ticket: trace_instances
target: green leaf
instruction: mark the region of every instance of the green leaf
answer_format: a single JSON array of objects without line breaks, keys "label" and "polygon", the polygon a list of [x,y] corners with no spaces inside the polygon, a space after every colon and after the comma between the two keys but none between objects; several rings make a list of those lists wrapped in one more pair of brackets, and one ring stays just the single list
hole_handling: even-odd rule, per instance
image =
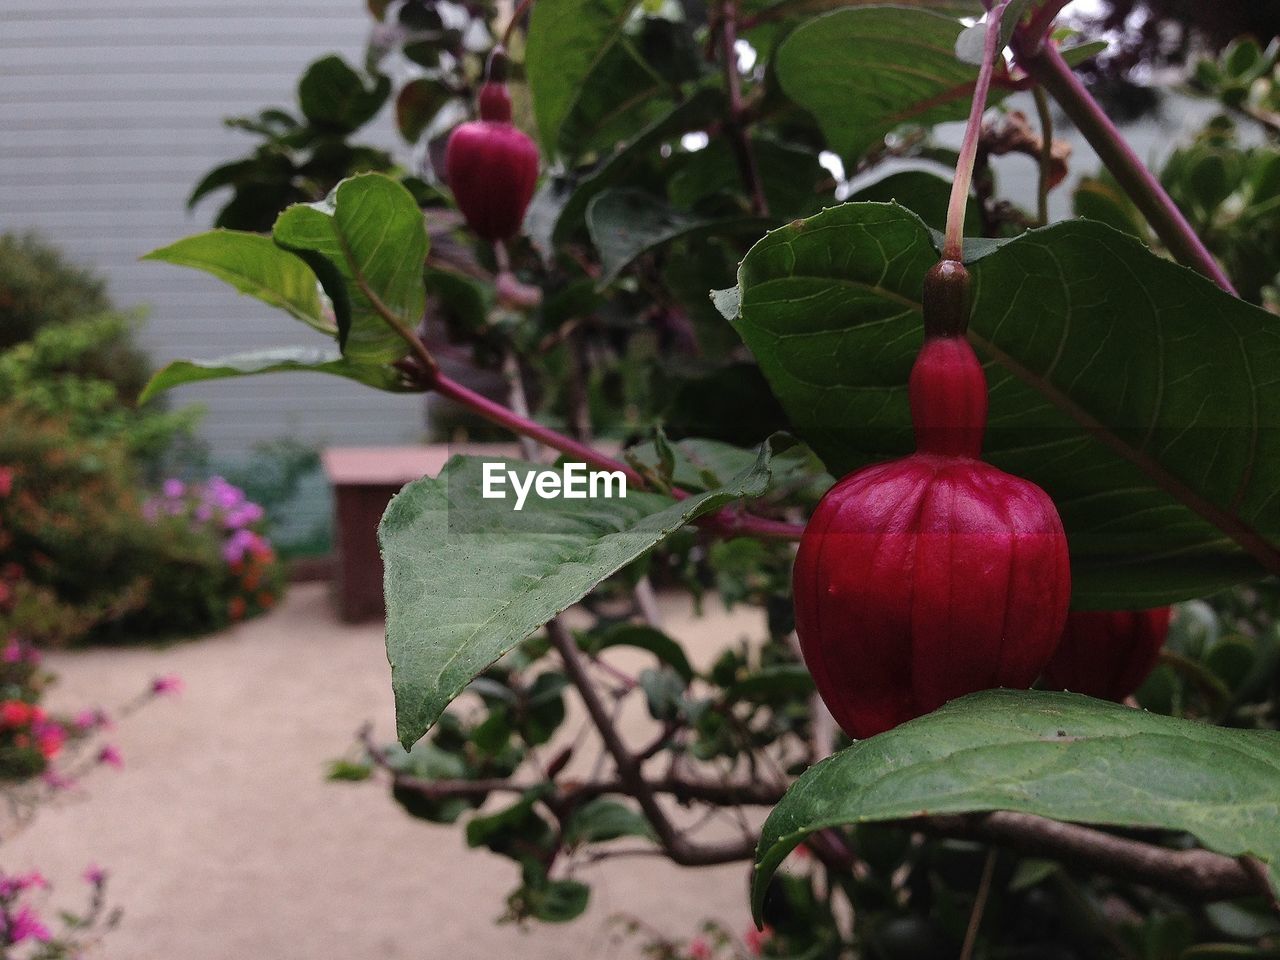
[{"label": "green leaf", "polygon": [[188,237],[144,255],[141,259],[162,261],[205,271],[230,284],[242,293],[284,310],[316,329],[332,336],[338,334],[334,320],[323,312],[316,276],[303,260],[278,246],[268,237],[259,234],[228,230],[215,230]]},{"label": "green leaf", "polygon": [[[811,20],[797,28],[779,47],[775,63],[780,85],[791,100],[808,110],[820,125],[831,149],[847,160],[856,160],[894,129],[908,122],[924,126],[966,118],[977,69],[956,59],[954,48],[962,27],[957,20],[922,9],[887,7],[846,8]],[[990,100],[997,103],[1004,91],[993,87]]]},{"label": "green leaf", "polygon": [[[951,185],[950,174],[945,175],[917,168],[892,172],[857,189],[848,199],[857,202],[898,202],[910,205],[911,210],[933,229],[944,230]],[[966,208],[966,223],[979,223],[981,213],[978,202],[971,195]],[[885,169],[891,168],[891,164],[884,164]]]},{"label": "green leaf", "polygon": [[556,244],[565,243],[583,223],[589,201],[606,189],[625,182],[657,154],[659,146],[704,123],[710,123],[722,111],[722,97],[719,91],[703,86],[687,99],[659,117],[621,146],[581,181],[573,190],[557,215],[551,235]]},{"label": "green leaf", "polygon": [[724,220],[709,219],[673,209],[661,200],[641,190],[618,188],[603,191],[592,199],[586,210],[586,222],[592,241],[600,255],[603,271],[598,285],[604,286],[614,281],[622,271],[641,254],[678,238],[695,236],[707,232],[724,233],[728,232],[757,233],[769,223],[761,218],[747,217]]},{"label": "green leaf", "polygon": [[171,362],[154,374],[139,397],[139,404],[160,393],[181,385],[204,381],[261,374],[296,371],[336,375],[390,392],[413,392],[404,382],[399,372],[390,366],[355,363],[330,348],[297,347],[293,348],[277,348],[243,353],[212,360],[180,360]]},{"label": "green leaf", "polygon": [[656,720],[666,723],[675,723],[683,712],[686,683],[676,671],[664,665],[656,669],[646,669],[640,672],[638,679],[639,686],[645,695],[647,708],[651,716]]},{"label": "green leaf", "polygon": [[1067,821],[1109,826],[1157,828],[1193,834],[1204,847],[1228,856],[1253,855],[1267,864],[1272,886],[1280,889],[1280,733],[1234,730],[1153,714],[1069,693],[989,691],[953,701],[936,712],[859,743],[809,769],[790,789],[763,825],[753,886],[753,908],[758,921],[768,880],[788,853],[813,831],[842,825],[899,820],[926,815],[1012,810]]},{"label": "green leaf", "polygon": [[303,113],[312,124],[346,133],[354,130],[373,118],[389,96],[391,85],[389,78],[382,75],[376,77],[372,87],[366,86],[364,79],[335,54],[316,61],[308,67],[299,84],[298,95]]},{"label": "green leaf", "polygon": [[550,923],[564,923],[575,919],[586,910],[589,900],[590,888],[577,880],[559,879],[524,886],[515,894],[515,898],[522,903],[524,913],[535,919]]},{"label": "green leaf", "polygon": [[540,138],[546,154],[576,153],[592,145],[609,146],[629,132],[645,125],[669,105],[675,88],[639,54],[628,28],[636,0],[540,0],[532,11],[525,55],[525,70],[532,94]]},{"label": "green leaf", "polygon": [[439,80],[419,77],[404,85],[395,99],[395,110],[397,127],[403,138],[411,144],[416,143],[441,108],[452,99],[453,92]]},{"label": "green leaf", "polygon": [[[627,488],[625,498],[541,499],[532,493],[518,512],[513,510],[513,499],[482,499],[483,460],[464,457],[453,458],[437,478],[414,481],[392,500],[378,529],[386,577],[387,639],[400,740],[409,745],[421,737],[470,680],[565,608],[694,519],[738,499],[760,496],[768,486],[768,446],[753,467],[725,487],[678,501],[656,494]],[[523,477],[544,468],[525,463],[490,460]]]},{"label": "green leaf", "polygon": [[583,648],[594,655],[607,649],[619,646],[635,647],[651,653],[662,663],[670,667],[687,683],[692,681],[694,672],[680,644],[662,631],[646,625],[623,623],[613,625],[605,630],[589,634],[582,641]]},{"label": "green leaf", "polygon": [[277,244],[301,255],[315,271],[334,305],[343,355],[356,362],[390,362],[403,357],[409,348],[379,312],[388,310],[406,330],[416,330],[425,309],[423,269],[428,243],[423,217],[411,194],[401,184],[382,174],[365,174],[342,181],[324,202],[289,206],[277,220],[272,234]]},{"label": "green leaf", "polygon": [[[984,453],[995,465],[1040,484],[1055,498],[1071,542],[1076,607],[1142,608],[1182,599],[1262,575],[1260,565],[1227,534],[1259,537],[1271,544],[1280,528],[1280,394],[1269,388],[1265,371],[1280,368],[1277,318],[1218,290],[1212,283],[1103,225],[1075,220],[986,247],[986,255],[972,264],[974,306],[969,336],[985,365],[992,406]],[[913,450],[906,396],[906,381],[922,336],[919,303],[923,277],[938,255],[927,227],[908,211],[894,205],[847,204],[772,232],[749,251],[739,271],[741,312],[734,322],[799,432],[835,475]]]},{"label": "green leaf", "polygon": [[[965,29],[956,40],[955,54],[960,60],[979,67],[984,62],[985,37],[987,26],[987,17],[983,21]],[[1001,18],[997,56],[1008,46],[1015,29],[1037,0],[1009,0]]]},{"label": "green leaf", "polygon": [[367,780],[372,776],[373,768],[369,763],[355,762],[344,759],[338,759],[330,762],[326,775],[326,780],[334,782],[362,782]]},{"label": "green leaf", "polygon": [[814,688],[812,678],[807,669],[801,663],[766,666],[734,684],[725,691],[725,699],[730,700],[774,701],[778,698],[801,696],[811,693]]},{"label": "green leaf", "polygon": [[653,831],[647,820],[638,812],[617,802],[603,798],[597,798],[576,809],[569,818],[564,829],[563,841],[566,846],[571,847],[584,844],[606,842],[628,836],[654,840]]}]

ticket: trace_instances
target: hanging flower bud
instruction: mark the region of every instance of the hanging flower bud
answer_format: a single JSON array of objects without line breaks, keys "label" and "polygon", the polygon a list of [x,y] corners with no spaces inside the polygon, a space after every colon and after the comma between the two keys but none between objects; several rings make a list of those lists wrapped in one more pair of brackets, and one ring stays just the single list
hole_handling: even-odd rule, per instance
[{"label": "hanging flower bud", "polygon": [[807,665],[821,695],[839,724],[853,738],[869,737],[936,708],[964,694],[995,687],[1029,688],[1056,649],[1066,615],[1070,583],[1066,538],[1056,509],[1043,489],[979,460],[987,412],[987,386],[981,366],[963,334],[967,319],[967,271],[956,261],[943,261],[926,279],[924,306],[926,337],[910,377],[909,396],[917,450],[912,456],[855,471],[834,485],[817,507],[802,536],[794,572],[796,628]]},{"label": "hanging flower bud", "polygon": [[502,53],[497,49],[490,66],[490,80],[481,87],[478,97],[479,120],[463,123],[452,131],[446,149],[445,164],[447,181],[458,205],[471,228],[482,238],[489,241],[506,240],[518,233],[536,185],[539,161],[537,148],[530,138],[512,124],[512,103],[505,83],[500,80]]},{"label": "hanging flower bud", "polygon": [[1068,690],[1099,698],[1121,702],[1137,690],[1154,668],[1167,635],[1172,612],[1170,607],[1142,611],[1075,611],[1069,614],[1059,647],[1043,673],[1044,687],[1054,690]]}]

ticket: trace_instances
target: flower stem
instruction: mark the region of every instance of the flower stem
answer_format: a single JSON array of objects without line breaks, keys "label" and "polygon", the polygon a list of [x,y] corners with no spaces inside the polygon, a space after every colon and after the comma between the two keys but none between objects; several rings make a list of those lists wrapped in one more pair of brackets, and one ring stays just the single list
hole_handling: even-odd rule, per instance
[{"label": "flower stem", "polygon": [[1048,203],[1049,183],[1053,158],[1053,129],[1052,112],[1044,88],[1036,84],[1032,89],[1040,126],[1042,142],[1039,158],[1037,193],[1037,219],[1040,226],[1048,225],[1049,217]]},{"label": "flower stem", "polygon": [[[430,388],[462,405],[475,414],[520,436],[527,437],[599,469],[622,472],[630,484],[643,488],[646,484],[644,477],[628,465],[568,436],[525,417],[453,380],[442,373],[437,373],[431,382]],[[700,519],[698,525],[724,536],[753,536],[764,539],[798,540],[804,528],[791,523],[753,516],[732,505]],[[689,493],[674,487],[670,494],[677,499],[687,499]]]},{"label": "flower stem", "polygon": [[1116,127],[1072,70],[1052,43],[1045,43],[1036,48],[1029,46],[1034,40],[1015,37],[1014,46],[1018,64],[1048,91],[1075,124],[1116,180],[1142,212],[1157,235],[1177,260],[1211,279],[1226,292],[1237,295],[1233,285],[1158,180],[1142,163]]},{"label": "flower stem", "polygon": [[503,33],[500,45],[504,48],[509,48],[509,42],[515,27],[532,5],[533,0],[522,0],[515,9]]},{"label": "flower stem", "polygon": [[1001,19],[1009,0],[1002,0],[992,6],[987,16],[983,50],[983,60],[972,96],[972,104],[959,154],[948,207],[945,238],[942,254],[943,259],[959,261],[963,260],[963,235],[965,214],[981,130],[982,118],[995,69],[995,61],[1000,53]]}]

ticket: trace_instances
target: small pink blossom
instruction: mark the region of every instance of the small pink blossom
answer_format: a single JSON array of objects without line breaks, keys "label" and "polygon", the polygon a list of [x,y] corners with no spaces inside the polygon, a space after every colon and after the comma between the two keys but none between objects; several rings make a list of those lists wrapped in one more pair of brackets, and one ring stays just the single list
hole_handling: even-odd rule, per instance
[{"label": "small pink blossom", "polygon": [[8,466],[4,466],[0,468],[0,498],[6,498],[11,495],[14,475],[14,469]]},{"label": "small pink blossom", "polygon": [[769,926],[765,926],[761,931],[750,927],[744,934],[743,939],[748,950],[752,955],[759,956],[762,952],[765,945],[773,936],[773,929]]},{"label": "small pink blossom", "polygon": [[74,779],[64,775],[54,770],[50,769],[45,771],[41,774],[41,781],[51,790],[57,791],[64,790],[68,790],[75,786],[76,781]]},{"label": "small pink blossom", "polygon": [[83,709],[74,715],[73,722],[74,726],[83,733],[96,729],[109,729],[112,725],[111,720],[101,708]]},{"label": "small pink blossom", "polygon": [[181,480],[176,478],[168,478],[163,485],[163,492],[165,496],[170,499],[177,499],[182,497],[185,492],[185,486]]},{"label": "small pink blossom", "polygon": [[113,745],[105,745],[100,750],[97,757],[97,762],[101,764],[110,766],[117,769],[123,768],[124,764],[124,759],[118,748]]},{"label": "small pink blossom", "polygon": [[45,720],[32,725],[32,734],[36,741],[37,750],[47,759],[51,759],[60,752],[67,739],[67,734],[65,729],[61,724]]},{"label": "small pink blossom", "polygon": [[51,934],[48,928],[30,906],[24,905],[8,917],[8,922],[5,934],[9,943],[16,944],[28,939],[44,942],[48,942],[51,938]]},{"label": "small pink blossom", "polygon": [[154,678],[151,685],[151,693],[156,696],[169,695],[176,695],[181,693],[186,686],[181,677],[175,674],[169,674]]},{"label": "small pink blossom", "polygon": [[102,886],[106,882],[107,876],[107,872],[102,868],[95,864],[90,864],[85,870],[82,876],[85,882],[96,887]]},{"label": "small pink blossom", "polygon": [[8,900],[29,889],[48,889],[48,881],[37,871],[32,871],[24,874],[6,875],[0,874],[0,899]]},{"label": "small pink blossom", "polygon": [[687,954],[689,960],[711,960],[713,955],[711,946],[705,938],[701,937],[697,937],[689,942]]},{"label": "small pink blossom", "polygon": [[3,653],[3,661],[8,664],[13,664],[22,662],[24,658],[24,652],[23,647],[16,636],[10,636],[5,646]]}]

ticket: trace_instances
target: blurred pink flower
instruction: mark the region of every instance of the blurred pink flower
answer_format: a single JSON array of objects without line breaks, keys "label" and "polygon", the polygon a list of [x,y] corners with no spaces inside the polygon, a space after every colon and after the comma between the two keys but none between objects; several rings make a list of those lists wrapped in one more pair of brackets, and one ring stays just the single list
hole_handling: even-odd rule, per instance
[{"label": "blurred pink flower", "polygon": [[80,710],[73,718],[73,723],[80,731],[85,732],[96,729],[109,729],[112,724],[107,714],[100,708]]},{"label": "blurred pink flower", "polygon": [[7,700],[0,703],[0,726],[8,728],[15,728],[24,727],[31,724],[36,717],[36,708],[24,701],[18,700]]},{"label": "blurred pink flower", "polygon": [[41,773],[41,780],[48,788],[55,791],[71,789],[75,785],[76,781],[72,778],[66,776],[55,770],[49,769]]},{"label": "blurred pink flower", "polygon": [[184,494],[186,489],[184,484],[180,479],[174,478],[168,478],[163,485],[163,492],[166,497],[172,499],[176,499],[181,498]]},{"label": "blurred pink flower", "polygon": [[48,886],[48,882],[39,871],[32,871],[24,874],[5,875],[0,873],[0,899],[9,899],[26,890],[34,888],[45,890]]},{"label": "blurred pink flower", "polygon": [[153,695],[176,695],[181,693],[185,686],[184,682],[181,677],[175,674],[169,674],[154,678],[151,685],[151,691]]},{"label": "blurred pink flower", "polygon": [[242,529],[235,531],[223,546],[223,558],[229,565],[243,561],[246,552],[256,552],[265,544],[259,535],[250,530]]},{"label": "blurred pink flower", "polygon": [[705,938],[701,937],[697,937],[689,942],[687,953],[689,960],[709,960],[713,957],[711,946]]},{"label": "blurred pink flower", "polygon": [[761,954],[765,944],[773,937],[772,927],[766,926],[761,930],[757,930],[753,927],[747,929],[743,936],[744,942],[749,952],[757,957]]},{"label": "blurred pink flower", "polygon": [[22,645],[19,641],[16,636],[9,636],[3,652],[3,661],[9,664],[20,663],[24,658],[24,653]]},{"label": "blurred pink flower", "polygon": [[100,886],[105,883],[107,876],[107,872],[102,868],[95,864],[90,864],[85,870],[82,876],[86,883],[95,886]]},{"label": "blurred pink flower", "polygon": [[0,467],[0,497],[7,498],[12,492],[12,486],[14,474],[13,468],[8,466]]},{"label": "blurred pink flower", "polygon": [[32,725],[32,733],[35,738],[37,749],[47,759],[52,759],[60,752],[67,739],[66,729],[60,723],[49,721],[40,721]]},{"label": "blurred pink flower", "polygon": [[30,906],[24,905],[8,916],[8,927],[5,931],[7,941],[12,944],[16,944],[28,939],[32,939],[42,942],[48,942],[51,938],[51,934],[48,928]]},{"label": "blurred pink flower", "polygon": [[124,764],[124,759],[118,748],[113,745],[104,745],[98,753],[97,760],[98,763],[111,766],[117,769],[123,768]]}]

